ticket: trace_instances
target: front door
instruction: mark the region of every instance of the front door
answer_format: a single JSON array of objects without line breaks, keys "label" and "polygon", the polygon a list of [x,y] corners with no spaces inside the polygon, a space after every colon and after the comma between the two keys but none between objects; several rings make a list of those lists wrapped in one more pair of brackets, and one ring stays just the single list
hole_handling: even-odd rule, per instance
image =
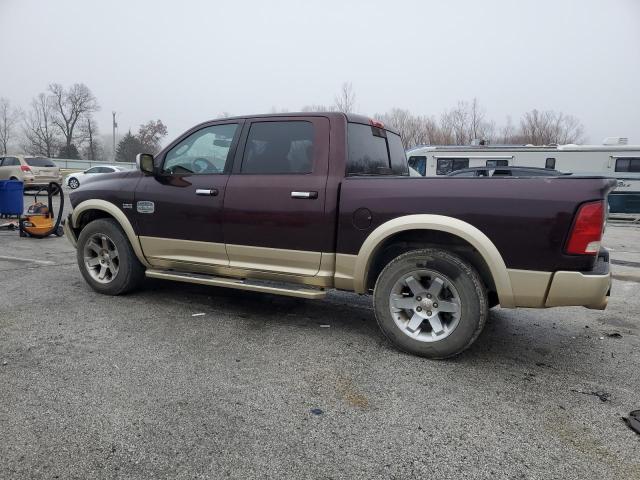
[{"label": "front door", "polygon": [[229,262],[225,249],[221,222],[222,208],[233,155],[241,129],[240,122],[211,124],[188,133],[176,142],[155,160],[162,170],[158,176],[144,176],[136,188],[135,201],[132,207],[135,213],[137,229],[144,254],[152,265],[167,267],[179,267],[180,263],[199,264],[209,266],[227,266]]},{"label": "front door", "polygon": [[333,252],[334,219],[325,213],[325,192],[327,179],[329,148],[329,121],[326,117],[311,117],[305,118],[276,117],[253,120],[245,126],[241,141],[242,149],[238,152],[224,201],[224,234],[231,267],[307,276],[315,276],[319,270],[323,252]]}]

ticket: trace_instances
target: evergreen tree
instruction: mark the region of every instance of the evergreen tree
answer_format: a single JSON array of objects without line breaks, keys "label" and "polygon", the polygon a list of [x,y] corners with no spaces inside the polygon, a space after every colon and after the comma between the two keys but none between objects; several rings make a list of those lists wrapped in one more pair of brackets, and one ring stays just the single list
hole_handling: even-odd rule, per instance
[{"label": "evergreen tree", "polygon": [[116,150],[116,161],[121,162],[135,162],[137,153],[145,153],[145,147],[137,136],[132,135],[130,131],[129,131],[118,144]]}]

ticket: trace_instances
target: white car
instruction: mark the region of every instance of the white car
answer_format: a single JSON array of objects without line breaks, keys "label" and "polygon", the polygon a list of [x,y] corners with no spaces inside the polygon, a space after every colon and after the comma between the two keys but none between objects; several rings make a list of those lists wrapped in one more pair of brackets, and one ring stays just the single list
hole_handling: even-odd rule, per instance
[{"label": "white car", "polygon": [[79,187],[83,180],[90,176],[108,173],[121,172],[126,170],[124,167],[111,165],[98,165],[100,166],[95,166],[88,169],[83,172],[79,172],[68,175],[65,180],[65,184],[71,188],[71,189],[75,189]]}]

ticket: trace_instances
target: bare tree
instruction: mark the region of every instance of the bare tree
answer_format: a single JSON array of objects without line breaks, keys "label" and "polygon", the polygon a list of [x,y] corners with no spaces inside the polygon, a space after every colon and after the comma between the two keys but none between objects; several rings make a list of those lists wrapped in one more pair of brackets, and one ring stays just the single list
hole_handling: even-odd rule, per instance
[{"label": "bare tree", "polygon": [[61,84],[54,83],[49,85],[49,90],[51,94],[55,114],[53,121],[61,134],[64,138],[65,146],[64,144],[65,151],[70,151],[75,140],[74,135],[76,128],[82,121],[100,108],[95,97],[88,87],[81,83],[74,84],[66,90]]},{"label": "bare tree", "polygon": [[35,155],[44,155],[48,157],[54,157],[60,142],[57,129],[53,122],[55,115],[55,111],[50,98],[42,92],[37,97],[32,100],[31,109],[26,113],[23,124],[24,142],[23,146],[26,152]]},{"label": "bare tree", "polygon": [[0,98],[0,145],[1,153],[8,153],[8,147],[12,140],[15,127],[19,121],[21,113],[18,109],[12,108],[8,99],[4,98]]},{"label": "bare tree", "polygon": [[336,110],[341,112],[348,113],[352,113],[355,109],[356,96],[351,83],[350,82],[346,82],[342,84],[341,89],[339,93],[335,98],[335,102]]},{"label": "bare tree", "polygon": [[537,145],[576,143],[583,142],[584,128],[577,118],[550,110],[546,111],[541,111],[534,109],[525,113],[521,119],[519,133],[525,143]]},{"label": "bare tree", "polygon": [[303,112],[322,112],[335,111],[336,108],[333,106],[328,106],[320,104],[312,104],[310,105],[306,105],[301,108],[302,113]]},{"label": "bare tree", "polygon": [[89,160],[97,160],[103,157],[103,149],[99,138],[99,134],[96,122],[91,116],[87,116],[84,121],[80,126],[80,139],[79,143],[83,143],[83,157]]},{"label": "bare tree", "polygon": [[160,149],[160,142],[167,134],[167,128],[160,119],[155,121],[151,120],[145,124],[141,125],[137,136],[144,148],[143,151],[156,154]]}]

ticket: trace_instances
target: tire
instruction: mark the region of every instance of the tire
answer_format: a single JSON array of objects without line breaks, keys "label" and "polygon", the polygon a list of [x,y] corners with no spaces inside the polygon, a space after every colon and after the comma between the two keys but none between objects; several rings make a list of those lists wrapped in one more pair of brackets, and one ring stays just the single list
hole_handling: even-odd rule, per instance
[{"label": "tire", "polygon": [[488,298],[485,286],[476,270],[467,262],[455,254],[441,249],[428,248],[406,252],[398,256],[383,269],[377,280],[374,291],[374,309],[378,324],[383,333],[394,346],[405,352],[433,359],[444,359],[460,354],[476,340],[485,325],[488,315]]},{"label": "tire", "polygon": [[[77,244],[77,262],[84,279],[96,292],[108,295],[118,295],[127,293],[139,287],[144,279],[144,267],[137,258],[126,236],[115,220],[102,218],[90,222],[80,233]],[[88,262],[95,265],[89,266]]]},{"label": "tire", "polygon": [[80,185],[80,184],[77,178],[73,177],[68,180],[68,186],[72,189],[77,189]]}]

